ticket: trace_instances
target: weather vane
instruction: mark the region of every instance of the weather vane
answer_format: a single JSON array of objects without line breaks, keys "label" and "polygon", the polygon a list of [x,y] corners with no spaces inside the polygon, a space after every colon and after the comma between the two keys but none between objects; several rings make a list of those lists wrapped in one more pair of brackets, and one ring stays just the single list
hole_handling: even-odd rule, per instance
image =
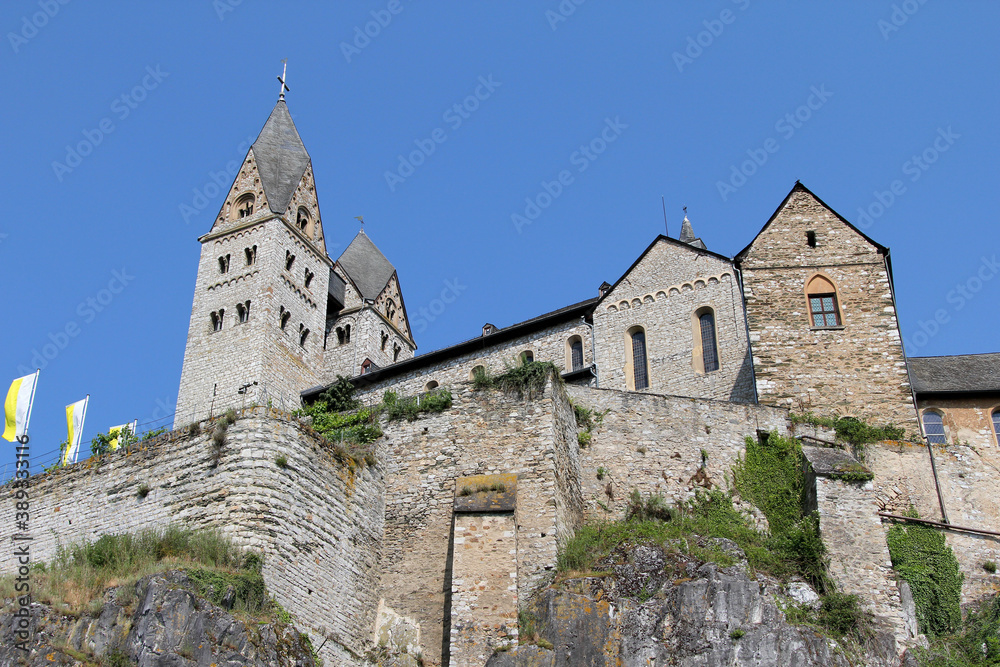
[{"label": "weather vane", "polygon": [[281,62],[283,63],[283,72],[281,76],[277,77],[281,85],[279,93],[279,101],[284,100],[284,95],[286,91],[290,91],[290,88],[285,84],[286,79],[287,59],[283,59]]},{"label": "weather vane", "polygon": [[364,230],[364,223],[363,216],[355,216],[355,219],[359,221],[361,225],[361,232],[365,231]]}]

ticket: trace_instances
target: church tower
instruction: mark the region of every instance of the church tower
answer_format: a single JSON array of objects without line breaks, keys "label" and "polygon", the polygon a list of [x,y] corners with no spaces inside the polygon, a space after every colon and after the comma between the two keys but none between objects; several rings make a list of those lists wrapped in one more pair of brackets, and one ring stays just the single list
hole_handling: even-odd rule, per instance
[{"label": "church tower", "polygon": [[409,333],[395,269],[362,232],[336,264],[328,255],[311,160],[293,122],[282,94],[246,157],[210,231],[199,239],[202,246],[174,423],[175,428],[234,407],[271,403],[274,407],[289,410],[299,407],[301,391],[336,378],[361,374],[363,364],[380,366],[412,356],[415,345]]}]

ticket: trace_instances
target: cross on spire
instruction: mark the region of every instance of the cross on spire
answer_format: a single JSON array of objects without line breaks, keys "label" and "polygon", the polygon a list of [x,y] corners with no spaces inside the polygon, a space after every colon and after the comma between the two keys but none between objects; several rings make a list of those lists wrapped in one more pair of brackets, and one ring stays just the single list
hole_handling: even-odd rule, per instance
[{"label": "cross on spire", "polygon": [[283,59],[281,62],[283,63],[283,72],[281,76],[277,77],[281,85],[279,93],[279,101],[284,101],[284,96],[286,91],[290,91],[290,88],[286,84],[287,59]]}]

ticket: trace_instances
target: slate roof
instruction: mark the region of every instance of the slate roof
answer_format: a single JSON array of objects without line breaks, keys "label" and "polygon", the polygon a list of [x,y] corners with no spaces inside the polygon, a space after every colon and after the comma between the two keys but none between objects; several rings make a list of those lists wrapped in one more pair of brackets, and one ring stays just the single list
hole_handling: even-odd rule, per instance
[{"label": "slate roof", "polygon": [[363,298],[374,300],[383,290],[395,272],[395,268],[367,236],[362,230],[357,235],[337,261],[359,290]]},{"label": "slate roof", "polygon": [[273,213],[282,214],[286,211],[294,192],[311,160],[297,131],[284,101],[279,99],[252,147],[257,167],[269,208]]},{"label": "slate roof", "polygon": [[686,214],[683,220],[681,233],[678,239],[680,241],[701,249],[707,249],[703,241],[694,234],[692,226]]},{"label": "slate roof", "polygon": [[907,360],[912,385],[916,394],[941,393],[1000,392],[1000,353],[927,357],[912,357]]}]

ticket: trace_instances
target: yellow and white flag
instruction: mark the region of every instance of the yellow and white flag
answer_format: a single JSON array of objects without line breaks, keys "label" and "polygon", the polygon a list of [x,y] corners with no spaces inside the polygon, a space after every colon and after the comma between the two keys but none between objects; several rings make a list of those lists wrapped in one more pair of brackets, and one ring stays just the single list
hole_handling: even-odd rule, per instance
[{"label": "yellow and white flag", "polygon": [[14,380],[7,394],[4,405],[5,421],[5,426],[2,437],[7,440],[12,442],[26,434],[35,390],[39,373],[37,372]]},{"label": "yellow and white flag", "polygon": [[137,419],[132,423],[128,423],[109,428],[109,435],[116,436],[109,442],[109,451],[116,451],[122,443],[119,436],[123,429],[129,429],[129,434],[134,437],[137,424]]},{"label": "yellow and white flag", "polygon": [[62,465],[67,465],[71,463],[76,463],[82,438],[83,428],[89,399],[89,395],[84,399],[76,402],[66,407],[66,412],[68,431],[68,446],[63,454]]}]

